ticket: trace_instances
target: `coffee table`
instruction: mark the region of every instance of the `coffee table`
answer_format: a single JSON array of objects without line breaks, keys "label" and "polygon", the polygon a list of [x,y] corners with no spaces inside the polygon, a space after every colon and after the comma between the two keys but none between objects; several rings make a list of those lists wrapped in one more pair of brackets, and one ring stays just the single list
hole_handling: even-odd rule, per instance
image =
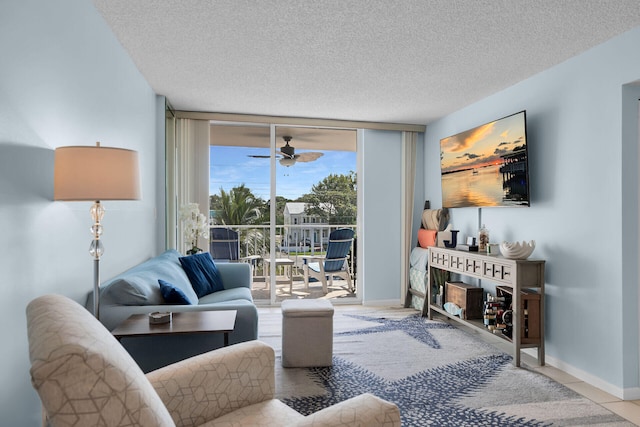
[{"label": "coffee table", "polygon": [[199,311],[177,312],[173,312],[171,322],[160,324],[150,324],[148,314],[136,314],[132,315],[115,328],[111,333],[119,340],[128,337],[198,333],[224,333],[224,346],[229,346],[229,333],[234,331],[237,310],[222,310],[220,311]]}]

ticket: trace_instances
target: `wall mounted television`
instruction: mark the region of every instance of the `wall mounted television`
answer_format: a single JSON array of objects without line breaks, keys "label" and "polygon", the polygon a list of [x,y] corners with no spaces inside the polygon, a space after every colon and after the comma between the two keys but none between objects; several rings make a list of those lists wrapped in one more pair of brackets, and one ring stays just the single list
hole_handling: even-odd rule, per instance
[{"label": "wall mounted television", "polygon": [[526,110],[511,115],[442,139],[440,140],[441,164],[442,206],[446,208],[469,207],[530,207],[527,139],[526,130]]}]

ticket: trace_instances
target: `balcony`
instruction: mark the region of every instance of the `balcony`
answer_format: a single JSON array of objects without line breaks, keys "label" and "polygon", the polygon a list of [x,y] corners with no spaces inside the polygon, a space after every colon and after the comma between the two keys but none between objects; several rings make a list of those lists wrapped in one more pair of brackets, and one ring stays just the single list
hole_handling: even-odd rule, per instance
[{"label": "balcony", "polygon": [[[305,285],[303,263],[303,256],[312,256],[325,255],[330,232],[339,228],[357,229],[355,225],[302,224],[296,225],[276,226],[275,241],[276,277],[275,285],[276,303],[293,298],[328,298],[334,300],[348,300],[355,303],[356,295],[355,291],[350,290],[346,280],[335,277],[332,284],[329,280],[326,295],[323,291],[321,282],[310,280],[308,289]],[[252,295],[256,303],[269,303],[271,299],[270,250],[270,226],[240,225],[218,226],[211,226],[211,231],[225,229],[231,230],[237,234],[237,241],[234,237],[216,241],[213,247],[215,238],[210,241],[210,251],[216,262],[249,262],[252,267]],[[348,259],[353,287],[355,290],[356,282],[355,275],[357,264],[354,241]],[[220,245],[223,245],[223,252],[219,251]]]}]

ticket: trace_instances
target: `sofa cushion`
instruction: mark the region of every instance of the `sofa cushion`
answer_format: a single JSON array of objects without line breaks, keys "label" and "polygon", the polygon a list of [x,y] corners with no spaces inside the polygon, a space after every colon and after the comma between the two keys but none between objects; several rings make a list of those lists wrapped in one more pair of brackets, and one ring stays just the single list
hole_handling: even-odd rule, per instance
[{"label": "sofa cushion", "polygon": [[158,281],[162,295],[166,303],[171,304],[179,304],[192,305],[197,304],[197,300],[193,301],[189,299],[181,289],[174,285],[161,279],[158,280]]},{"label": "sofa cushion", "polygon": [[[262,402],[242,407],[215,419],[216,425],[231,426],[249,426],[253,425],[274,426],[295,425],[306,420],[304,416],[281,401],[276,399],[270,399]],[[336,418],[336,425],[340,425]]]},{"label": "sofa cushion", "polygon": [[253,302],[250,289],[243,287],[237,288],[227,289],[206,295],[199,299],[199,305],[208,304],[221,303],[223,302],[239,300],[245,300],[251,302]]},{"label": "sofa cushion", "polygon": [[181,290],[190,301],[197,301],[197,297],[186,274],[179,261],[180,253],[174,250],[169,250],[134,267],[106,282],[102,285],[101,298],[101,304],[136,305],[157,305],[166,304],[159,287],[158,278],[171,283]]},{"label": "sofa cushion", "polygon": [[224,289],[220,276],[213,260],[209,252],[206,252],[178,258],[185,271],[198,298]]},{"label": "sofa cushion", "polygon": [[[152,305],[165,304],[157,280],[158,275],[148,272],[140,272],[121,277],[111,282],[110,286],[105,289],[106,298],[115,300],[124,305]],[[103,299],[102,304],[106,301]]]}]

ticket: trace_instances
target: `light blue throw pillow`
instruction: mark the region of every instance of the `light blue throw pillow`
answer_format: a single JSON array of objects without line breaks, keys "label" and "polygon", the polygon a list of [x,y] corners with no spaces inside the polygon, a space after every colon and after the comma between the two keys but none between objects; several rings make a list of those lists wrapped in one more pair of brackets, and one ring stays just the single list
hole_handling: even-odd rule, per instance
[{"label": "light blue throw pillow", "polygon": [[224,289],[220,275],[209,252],[205,252],[198,254],[192,255],[179,258],[181,264],[186,273],[197,296],[200,298],[204,296]]},{"label": "light blue throw pillow", "polygon": [[197,301],[191,301],[187,296],[181,289],[174,285],[161,279],[158,280],[158,281],[162,295],[168,305],[169,304],[196,305]]}]

